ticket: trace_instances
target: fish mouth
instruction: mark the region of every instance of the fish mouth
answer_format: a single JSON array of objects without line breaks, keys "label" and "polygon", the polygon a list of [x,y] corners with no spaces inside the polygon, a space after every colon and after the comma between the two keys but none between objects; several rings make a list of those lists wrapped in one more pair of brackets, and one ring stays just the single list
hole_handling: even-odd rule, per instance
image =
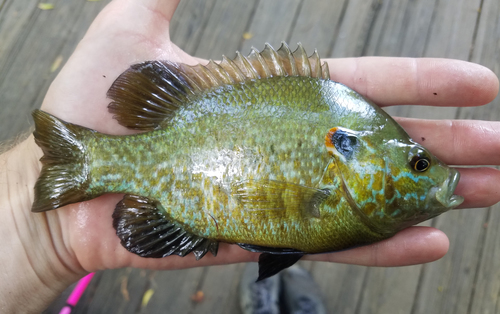
[{"label": "fish mouth", "polygon": [[458,184],[460,177],[460,173],[455,169],[450,169],[450,173],[448,177],[438,192],[436,192],[436,198],[444,207],[449,208],[453,208],[461,204],[465,199],[461,196],[453,194]]}]

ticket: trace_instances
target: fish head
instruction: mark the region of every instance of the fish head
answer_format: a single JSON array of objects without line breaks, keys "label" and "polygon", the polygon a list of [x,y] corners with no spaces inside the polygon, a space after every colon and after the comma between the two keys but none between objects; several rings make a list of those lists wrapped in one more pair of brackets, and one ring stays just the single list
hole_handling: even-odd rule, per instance
[{"label": "fish head", "polygon": [[357,131],[341,128],[333,128],[328,132],[325,141],[328,152],[332,155],[337,175],[341,177],[341,187],[347,200],[355,212],[374,230],[381,233],[394,233],[402,229],[431,218],[459,205],[463,202],[463,196],[453,195],[460,177],[458,170],[449,167],[432,154],[424,147],[410,139],[404,131],[391,138],[387,138],[372,131]]}]

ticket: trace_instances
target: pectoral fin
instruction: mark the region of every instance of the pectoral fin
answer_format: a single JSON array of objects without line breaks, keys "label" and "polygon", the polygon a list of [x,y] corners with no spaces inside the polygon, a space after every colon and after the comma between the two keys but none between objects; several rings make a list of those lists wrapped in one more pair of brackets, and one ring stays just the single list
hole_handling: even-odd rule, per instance
[{"label": "pectoral fin", "polygon": [[320,218],[319,206],[330,194],[329,190],[313,188],[302,185],[273,180],[248,180],[239,182],[233,185],[232,194],[242,205],[245,210],[253,212],[263,211],[268,212],[272,211],[278,216],[280,211],[284,215],[285,211],[301,213],[305,217],[311,217]]},{"label": "pectoral fin", "polygon": [[185,230],[180,224],[170,221],[164,214],[159,203],[144,197],[132,195],[125,195],[123,199],[118,203],[113,214],[113,226],[116,230],[118,236],[121,240],[121,244],[128,250],[143,257],[147,257],[160,258],[175,254],[175,255],[184,256],[193,252],[197,260],[201,259],[209,250],[214,256],[217,254],[218,242],[195,235]]}]

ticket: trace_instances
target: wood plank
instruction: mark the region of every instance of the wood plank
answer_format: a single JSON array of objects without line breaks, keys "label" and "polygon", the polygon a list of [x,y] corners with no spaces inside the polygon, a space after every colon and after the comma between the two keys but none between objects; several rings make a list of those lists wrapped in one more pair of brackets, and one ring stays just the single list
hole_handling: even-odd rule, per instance
[{"label": "wood plank", "polygon": [[144,293],[151,284],[150,281],[151,276],[155,272],[137,269],[127,268],[125,269],[111,270],[103,272],[90,303],[85,303],[85,299],[76,307],[72,313],[135,313],[140,309],[142,300]]},{"label": "wood plank", "polygon": [[425,57],[444,57],[465,60],[469,60],[470,51],[473,43],[475,28],[478,17],[478,11],[482,1],[480,0],[448,0],[444,1],[438,1],[435,11],[435,17],[433,21],[426,47]]},{"label": "wood plank", "polygon": [[[488,220],[484,226],[486,232],[484,241],[477,244],[483,246],[483,252],[474,283],[475,288],[472,292],[469,313],[500,313],[500,248],[498,244],[500,241],[500,207],[498,204],[490,208]],[[479,21],[475,44],[471,53],[471,61],[477,62],[486,66],[493,70],[497,75],[500,75],[500,44],[500,34],[498,31],[500,28],[500,3],[495,0],[484,0],[482,9],[480,13],[481,17]],[[465,108],[461,112],[463,116],[478,117],[483,119],[500,120],[500,95],[488,106],[489,110],[479,114],[471,108]]]},{"label": "wood plank", "polygon": [[391,0],[382,2],[378,10],[378,13],[372,25],[368,39],[364,48],[363,55],[370,56],[399,56],[400,54],[402,43],[401,37],[406,35],[403,28],[408,27],[409,23],[404,19],[406,10],[408,6],[408,1],[393,1]]},{"label": "wood plank", "polygon": [[380,5],[380,0],[350,0],[348,3],[340,28],[338,36],[336,39],[331,56],[336,58],[345,57],[354,57],[361,56],[364,50],[365,45],[369,37],[370,31],[379,9]]},{"label": "wood plank", "polygon": [[[229,289],[225,292],[228,294],[226,306],[221,306],[217,308],[217,312],[223,314],[232,314],[241,312],[240,303],[240,285],[241,277],[243,274],[246,264],[246,263],[235,264],[234,274],[232,282],[229,287]],[[218,289],[218,287],[213,287],[210,289]]]},{"label": "wood plank", "polygon": [[368,267],[322,262],[317,262],[313,265],[311,273],[314,279],[323,293],[323,297],[328,313],[358,313],[356,310],[360,302],[360,298],[364,287],[365,277],[367,273]]},{"label": "wood plank", "polygon": [[146,307],[140,309],[142,313],[188,313],[194,305],[191,298],[196,292],[200,284],[200,280],[208,269],[200,267],[191,269],[164,271],[158,271],[152,279],[149,289],[153,289],[154,293]]},{"label": "wood plank", "polygon": [[[250,25],[246,31],[252,37],[244,40],[239,49],[245,56],[249,53],[252,46],[255,46],[259,51],[263,49],[266,42],[270,43],[275,49],[279,48],[282,41],[288,41],[291,28],[294,23],[294,18],[300,6],[301,0],[279,0],[277,1],[263,1],[259,2],[254,15],[251,21]],[[290,43],[292,50],[296,45]]]},{"label": "wood plank", "polygon": [[491,314],[500,312],[500,248],[498,244],[500,240],[500,214],[500,206],[496,205],[490,209],[488,220],[483,226],[486,230],[486,234],[484,242],[477,245],[483,245],[481,260],[478,269],[474,283],[473,290],[470,297],[471,301],[469,313],[486,313]]},{"label": "wood plank", "polygon": [[[39,106],[50,84],[58,71],[51,72],[51,67],[54,61],[60,56],[65,60],[73,50],[80,38],[75,36],[84,33],[97,13],[108,1],[96,2],[87,2],[58,0],[53,2],[55,7],[53,10],[45,11],[35,9],[35,13],[30,15],[30,21],[19,21],[27,26],[26,30],[20,34],[13,43],[16,48],[10,51],[5,58],[7,66],[3,68],[2,77],[8,78],[0,82],[0,103],[2,103],[2,116],[3,122],[0,140],[4,140],[21,132],[29,127],[31,120],[30,114],[33,109]],[[65,55],[60,54],[64,51]]]},{"label": "wood plank", "polygon": [[230,296],[234,298],[238,295],[228,293],[235,288],[239,282],[242,271],[241,265],[235,264],[228,265],[210,266],[202,283],[200,290],[204,292],[204,297],[203,301],[195,304],[194,305],[189,313],[204,314],[220,313],[227,307],[226,305],[231,304]]},{"label": "wood plank", "polygon": [[421,264],[416,266],[379,268],[373,267],[368,269],[366,278],[363,284],[363,288],[358,309],[359,313],[402,313],[400,314],[410,313],[413,307],[415,294],[417,290],[420,275],[422,268]]},{"label": "wood plank", "polygon": [[382,2],[366,46],[364,50],[364,55],[393,56],[421,57],[423,54],[431,23],[436,0],[410,1],[398,1],[392,0]]},{"label": "wood plank", "polygon": [[256,7],[259,1],[253,0],[217,0],[200,40],[199,44],[195,52],[195,56],[208,59],[219,60],[224,53],[229,57],[233,58],[236,52],[240,46],[243,40],[243,35],[246,30]]},{"label": "wood plank", "polygon": [[6,71],[5,67],[10,65],[7,61],[9,55],[15,54],[19,51],[21,42],[20,38],[24,38],[31,28],[31,24],[35,19],[32,17],[40,12],[37,8],[38,0],[28,0],[22,1],[6,0],[1,7],[0,12],[0,72],[3,73]]},{"label": "wood plank", "polygon": [[483,238],[484,231],[483,226],[486,221],[486,211],[479,209],[457,210],[445,214],[436,219],[435,227],[445,232],[451,238],[450,249],[447,255],[439,261],[425,265],[422,275],[420,289],[418,293],[413,313],[428,313],[434,311],[441,313],[467,313],[480,254],[482,248],[478,244]]},{"label": "wood plank", "polygon": [[301,42],[307,50],[317,49],[320,57],[324,58],[331,57],[331,53],[332,47],[337,38],[344,16],[348,1],[346,0],[333,0],[329,1],[317,0],[312,0],[308,1],[304,1],[300,8],[299,13],[291,31],[289,38],[289,44],[292,46],[299,42]]},{"label": "wood plank", "polygon": [[189,1],[181,1],[172,19],[170,26],[170,30],[171,40],[189,54],[194,55],[196,52],[206,26],[209,20],[215,5],[215,0],[191,0]]},{"label": "wood plank", "polygon": [[403,43],[400,56],[411,57],[421,57],[425,54],[425,50],[428,45],[428,40],[432,33],[431,26],[440,21],[436,21],[435,13],[436,3],[440,2],[436,0],[427,0],[423,1],[410,1],[406,12],[405,13],[405,19],[411,19],[413,23],[406,29],[406,33],[402,41]]}]

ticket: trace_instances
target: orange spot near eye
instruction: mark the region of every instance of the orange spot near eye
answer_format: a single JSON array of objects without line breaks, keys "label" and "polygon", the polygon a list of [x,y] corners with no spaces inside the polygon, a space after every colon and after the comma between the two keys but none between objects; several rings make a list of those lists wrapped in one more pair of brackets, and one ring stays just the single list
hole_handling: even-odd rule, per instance
[{"label": "orange spot near eye", "polygon": [[327,148],[334,148],[334,146],[331,140],[334,133],[335,134],[337,132],[338,128],[335,127],[330,129],[325,137],[325,144]]}]

